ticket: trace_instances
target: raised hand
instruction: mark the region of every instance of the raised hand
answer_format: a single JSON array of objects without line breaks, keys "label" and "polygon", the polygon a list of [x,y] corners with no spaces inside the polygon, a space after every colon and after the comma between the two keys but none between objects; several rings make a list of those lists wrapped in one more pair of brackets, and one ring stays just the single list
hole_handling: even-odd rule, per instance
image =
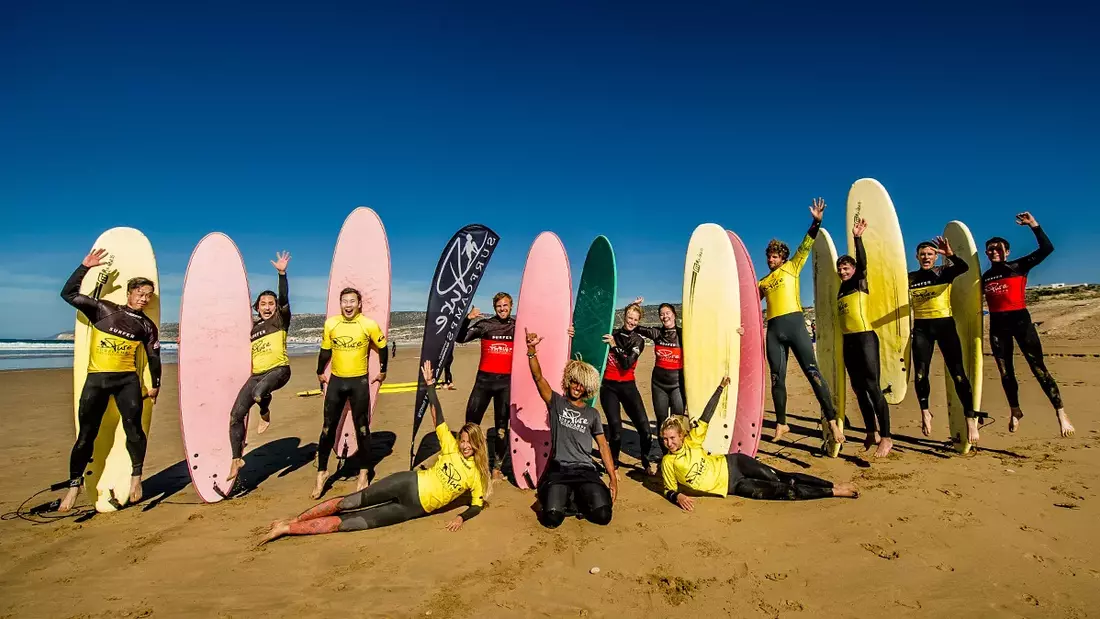
[{"label": "raised hand", "polygon": [[536,334],[538,333],[529,332],[525,327],[525,337],[526,343],[529,349],[534,349],[544,339]]},{"label": "raised hand", "polygon": [[289,252],[283,252],[276,253],[276,260],[270,262],[275,267],[279,274],[285,274],[291,256]]},{"label": "raised hand", "polygon": [[432,366],[430,360],[425,360],[422,366],[422,375],[425,381],[425,385],[432,385],[434,382],[434,377],[432,371]]},{"label": "raised hand", "polygon": [[473,307],[469,313],[467,317],[470,321],[478,318],[482,315],[478,307]]},{"label": "raised hand", "polygon": [[854,224],[853,229],[853,236],[858,238],[862,236],[867,227],[867,221],[862,218]]},{"label": "raised hand", "polygon": [[640,295],[634,299],[631,303],[632,304],[641,306],[644,301],[644,298]]},{"label": "raised hand", "polygon": [[107,250],[103,249],[93,249],[82,261],[82,265],[89,268],[96,267],[103,263],[108,254]]},{"label": "raised hand", "polygon": [[720,383],[723,388],[728,386],[730,383],[730,378],[727,374],[727,376],[724,376]]},{"label": "raised hand", "polygon": [[1033,228],[1038,226],[1037,220],[1032,216],[1030,212],[1025,211],[1016,215],[1016,224],[1028,226]]},{"label": "raised hand", "polygon": [[809,209],[814,220],[818,222],[821,222],[823,218],[823,214],[826,207],[826,204],[823,198],[818,197],[813,200]]},{"label": "raised hand", "polygon": [[953,256],[954,253],[947,239],[942,236],[935,237],[935,241],[937,248],[937,253],[944,256]]}]

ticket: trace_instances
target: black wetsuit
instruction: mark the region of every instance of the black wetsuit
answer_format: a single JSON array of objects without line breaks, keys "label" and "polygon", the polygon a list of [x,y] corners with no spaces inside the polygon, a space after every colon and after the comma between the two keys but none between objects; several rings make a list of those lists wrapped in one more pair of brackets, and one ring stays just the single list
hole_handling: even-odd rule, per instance
[{"label": "black wetsuit", "polygon": [[944,360],[945,370],[952,378],[966,417],[974,417],[972,388],[967,377],[962,355],[962,348],[950,306],[950,286],[954,279],[967,272],[969,268],[965,260],[944,256],[943,266],[916,270],[908,274],[910,299],[914,315],[912,334],[912,355],[915,383],[919,406],[924,410],[928,410],[930,389],[928,374],[934,349],[938,342]]},{"label": "black wetsuit", "polygon": [[590,522],[601,525],[608,525],[612,517],[612,502],[609,488],[603,482],[591,457],[592,445],[596,437],[604,432],[598,413],[594,408],[586,406],[577,407],[560,394],[554,391],[547,406],[551,440],[551,451],[546,469],[540,477],[537,486],[537,495],[540,503],[539,520],[546,527],[555,529],[574,508]]},{"label": "black wetsuit", "polygon": [[649,422],[639,390],[635,381],[635,369],[639,358],[645,346],[645,341],[637,329],[628,332],[625,328],[617,328],[612,334],[616,345],[610,347],[607,366],[604,375],[599,394],[600,403],[607,418],[607,438],[614,462],[619,466],[622,438],[622,419],[621,412],[624,408],[639,437],[641,455],[640,459],[643,468],[650,463],[652,444]]},{"label": "black wetsuit", "polygon": [[881,438],[890,437],[890,411],[880,385],[880,361],[879,340],[866,316],[866,301],[868,293],[866,255],[861,237],[855,237],[855,272],[850,279],[841,282],[838,293],[838,316],[840,320],[842,333],[843,358],[847,372],[868,432],[874,432],[876,428]]},{"label": "black wetsuit", "polygon": [[511,368],[515,329],[515,318],[510,316],[504,320],[495,315],[472,324],[467,319],[461,324],[456,340],[459,344],[479,339],[481,343],[481,355],[477,373],[466,408],[466,422],[480,425],[490,402],[494,404],[494,428],[495,442],[494,449],[490,454],[490,467],[500,471],[507,453],[508,440]]},{"label": "black wetsuit", "polygon": [[[654,342],[655,356],[655,364],[651,378],[651,393],[658,431],[663,423],[670,415],[684,415],[686,397],[684,387],[685,383],[683,365],[682,330],[679,326],[671,328],[637,326],[635,332]],[[666,450],[661,443],[662,454]]]},{"label": "black wetsuit", "polygon": [[89,268],[81,265],[72,274],[61,291],[62,298],[85,315],[92,325],[88,373],[80,397],[78,409],[78,436],[71,453],[69,470],[71,487],[80,487],[85,469],[93,456],[96,438],[110,399],[115,399],[126,437],[126,448],[132,464],[132,475],[141,476],[147,448],[147,437],[142,426],[143,396],[137,364],[138,346],[143,347],[146,353],[153,389],[159,389],[161,377],[159,334],[155,324],[143,312],[79,293],[79,288]]},{"label": "black wetsuit", "polygon": [[1026,306],[1025,292],[1028,273],[1054,251],[1054,246],[1040,226],[1032,228],[1039,245],[1037,250],[1019,259],[1005,262],[993,263],[982,275],[983,290],[987,307],[990,313],[990,347],[997,364],[1008,403],[1013,408],[1019,408],[1018,386],[1013,363],[1013,339],[1018,343],[1026,361],[1056,411],[1064,407],[1057,383],[1046,367],[1040,338]]}]

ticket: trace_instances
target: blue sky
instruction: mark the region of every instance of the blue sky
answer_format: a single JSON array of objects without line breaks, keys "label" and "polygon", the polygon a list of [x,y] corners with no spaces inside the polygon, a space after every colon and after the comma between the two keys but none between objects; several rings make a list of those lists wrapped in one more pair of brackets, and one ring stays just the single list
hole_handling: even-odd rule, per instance
[{"label": "blue sky", "polygon": [[781,10],[708,1],[686,9],[670,3],[325,3],[62,3],[13,4],[0,25],[0,241],[0,337],[44,336],[72,327],[72,311],[56,296],[59,286],[102,230],[122,224],[142,228],[158,253],[166,320],[175,320],[180,285],[192,247],[209,231],[221,230],[237,241],[257,285],[274,285],[268,259],[280,248],[294,253],[291,282],[296,312],[319,311],[338,227],[354,206],[373,206],[387,227],[392,253],[395,309],[422,309],[439,250],[456,228],[473,221],[489,225],[503,237],[477,300],[484,308],[495,290],[517,291],[525,253],[538,231],[554,230],[566,243],[577,279],[591,237],[607,234],[617,251],[622,299],[641,293],[650,301],[679,300],[686,244],[695,225],[713,221],[740,233],[763,270],[762,248],[773,235],[795,244],[808,224],[807,204],[819,194],[831,204],[824,224],[840,238],[847,189],[856,178],[875,177],[892,193],[908,246],[937,233],[950,218],[967,221],[979,241],[994,234],[1007,236],[1021,252],[1034,245],[1027,231],[1012,224],[1016,211],[1032,209],[1058,248],[1031,281],[1097,281],[1094,245],[1100,240],[1093,205],[1100,188],[1097,10],[1048,2],[1025,9],[1010,3],[972,9],[924,3],[903,13],[880,4],[842,10],[787,2]]}]

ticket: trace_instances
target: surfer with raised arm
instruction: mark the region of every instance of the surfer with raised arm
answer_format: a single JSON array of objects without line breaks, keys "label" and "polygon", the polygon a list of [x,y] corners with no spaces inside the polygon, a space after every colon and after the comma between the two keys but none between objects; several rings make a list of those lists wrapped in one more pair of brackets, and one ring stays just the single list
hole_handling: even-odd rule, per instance
[{"label": "surfer with raised arm", "polygon": [[263,434],[270,425],[270,405],[273,392],[285,386],[291,377],[291,371],[287,348],[287,338],[291,317],[288,283],[286,271],[291,255],[287,252],[280,252],[271,263],[278,273],[278,293],[267,289],[259,293],[253,307],[257,314],[253,319],[253,325],[250,336],[251,344],[251,374],[240,390],[231,411],[229,432],[233,459],[227,481],[232,484],[244,463],[243,452],[246,429],[246,419],[253,405],[259,404],[260,421],[257,428],[258,433]]},{"label": "surfer with raised arm", "polygon": [[[85,315],[91,326],[87,374],[78,404],[78,435],[71,452],[69,468],[69,488],[58,509],[65,513],[73,508],[83,482],[85,468],[93,456],[96,438],[111,398],[115,399],[126,438],[126,449],[131,461],[132,472],[128,503],[136,503],[142,499],[141,481],[147,448],[147,437],[142,425],[144,397],[155,401],[159,393],[161,370],[159,335],[157,327],[143,311],[154,297],[154,282],[144,277],[131,278],[126,284],[127,302],[125,306],[79,293],[81,284],[89,270],[104,263],[107,253],[105,249],[95,249],[86,256],[64,285],[60,295],[65,301]],[[152,387],[143,395],[137,360],[139,348],[145,348]]]},{"label": "surfer with raised arm", "polygon": [[1055,410],[1062,437],[1072,436],[1075,430],[1066,414],[1057,383],[1045,365],[1041,341],[1026,305],[1026,283],[1029,272],[1055,250],[1053,245],[1035,218],[1028,211],[1016,215],[1017,224],[1030,227],[1039,245],[1037,250],[1016,260],[1008,260],[1010,250],[1009,241],[1000,237],[994,237],[985,242],[985,250],[991,266],[982,275],[982,285],[989,316],[990,347],[997,364],[1003,388],[1011,410],[1009,432],[1015,432],[1023,415],[1018,396],[1019,389],[1013,362],[1013,340],[1018,343],[1026,361]]},{"label": "surfer with raised arm", "polygon": [[793,352],[796,360],[811,386],[835,442],[842,444],[845,440],[837,422],[837,415],[827,383],[819,370],[801,304],[800,274],[809,256],[820,227],[826,205],[822,198],[816,198],[809,209],[813,219],[809,229],[791,258],[789,246],[776,239],[771,240],[765,250],[770,273],[759,281],[760,296],[766,303],[766,355],[770,370],[772,398],[776,416],[776,429],[773,441],[779,441],[790,429],[786,421],[787,392],[785,381],[789,353]]},{"label": "surfer with raised arm", "polygon": [[[951,300],[952,281],[970,269],[965,260],[956,257],[946,238],[938,237],[932,242],[921,242],[917,248],[918,270],[908,273],[910,303],[913,314],[912,341],[912,355],[915,385],[922,416],[922,432],[926,437],[931,434],[932,415],[929,405],[930,386],[929,381],[930,362],[937,342],[944,360],[945,371],[951,376],[966,418],[968,443],[975,444],[980,440],[977,415],[973,409],[973,394],[970,382],[966,375],[962,348],[952,313]],[[944,256],[941,268],[934,266],[939,256]]]},{"label": "surfer with raised arm", "polygon": [[[316,485],[311,497],[315,499],[320,498],[330,474],[328,470],[328,459],[337,439],[336,435],[346,404],[350,403],[351,415],[358,447],[357,454],[360,466],[356,490],[364,490],[370,484],[370,387],[373,382],[381,383],[385,380],[388,363],[388,348],[385,334],[375,321],[362,314],[362,301],[360,292],[353,288],[345,288],[339,293],[340,315],[329,317],[325,322],[317,367],[318,379],[325,391],[323,409],[323,424],[318,443],[317,462],[318,472]],[[369,352],[372,346],[379,352],[380,372],[373,381],[369,377]],[[331,362],[331,377],[325,377],[325,370]]]},{"label": "surfer with raised arm", "polygon": [[457,440],[448,427],[435,388],[431,362],[425,361],[422,368],[432,420],[441,448],[437,461],[428,469],[395,473],[352,495],[332,499],[315,506],[291,520],[274,522],[262,544],[286,535],[307,535],[366,530],[389,526],[433,513],[447,506],[464,494],[470,494],[470,503],[466,510],[444,524],[450,532],[458,531],[465,523],[479,514],[492,491],[485,438],[479,425],[467,423],[460,429]]},{"label": "surfer with raised arm", "polygon": [[866,427],[865,449],[877,445],[875,457],[886,457],[893,446],[890,430],[890,411],[880,385],[880,362],[879,339],[867,317],[867,304],[868,294],[866,253],[863,246],[862,235],[867,226],[866,220],[861,219],[852,226],[856,257],[845,255],[837,259],[837,270],[841,282],[838,292],[837,316],[842,334],[843,360]]},{"label": "surfer with raised arm", "polygon": [[[659,307],[659,319],[661,324],[657,327],[637,326],[634,330],[641,336],[652,341],[654,345],[655,363],[651,376],[651,395],[658,429],[670,415],[684,415],[686,402],[682,343],[683,339],[682,328],[677,325],[677,314],[675,309],[670,303],[662,303]],[[642,297],[638,297],[633,303],[640,306],[643,301]],[[660,447],[664,453],[663,441]]]},{"label": "surfer with raised arm", "polygon": [[620,458],[622,438],[622,409],[625,409],[638,434],[641,452],[640,457],[641,467],[646,475],[656,475],[655,465],[651,462],[652,440],[648,418],[635,379],[635,369],[645,345],[644,337],[636,330],[644,312],[637,301],[625,307],[623,314],[623,326],[603,336],[603,341],[609,345],[608,360],[599,393],[600,404],[607,418],[607,438],[616,468],[620,466]]},{"label": "surfer with raised arm", "polygon": [[660,461],[665,498],[685,511],[692,512],[695,504],[692,496],[724,496],[731,495],[754,499],[797,500],[833,497],[858,497],[858,492],[853,483],[838,484],[806,474],[781,472],[747,455],[738,453],[709,455],[703,447],[708,428],[722,395],[731,380],[728,376],[723,378],[698,419],[690,424],[684,416],[672,416],[661,425],[661,439],[669,452]]}]

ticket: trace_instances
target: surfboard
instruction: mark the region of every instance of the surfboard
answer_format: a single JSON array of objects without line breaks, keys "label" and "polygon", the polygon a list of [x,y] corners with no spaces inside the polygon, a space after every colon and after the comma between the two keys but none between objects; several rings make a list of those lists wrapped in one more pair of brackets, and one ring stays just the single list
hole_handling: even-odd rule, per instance
[{"label": "surfboard", "polygon": [[732,244],[726,231],[719,225],[708,223],[697,227],[691,236],[686,257],[682,302],[685,387],[688,413],[694,419],[698,418],[724,376],[731,377],[730,385],[724,390],[704,441],[704,449],[712,454],[730,453],[733,436],[739,385],[741,339],[737,331],[741,324],[740,292],[736,260]]},{"label": "surfboard", "polygon": [[178,382],[181,433],[189,473],[199,497],[206,503],[219,502],[233,489],[226,481],[232,462],[232,450],[229,436],[230,414],[238,393],[251,374],[251,354],[250,335],[252,320],[247,272],[237,247],[228,236],[216,231],[204,237],[193,250],[186,272],[180,304]]},{"label": "surfboard", "polygon": [[544,338],[538,349],[538,357],[543,375],[553,390],[560,392],[564,368],[569,357],[570,344],[567,332],[572,318],[572,286],[570,268],[565,249],[558,237],[551,232],[542,232],[530,247],[522,277],[516,316],[515,335],[516,351],[512,359],[510,423],[512,465],[518,488],[534,488],[545,468],[551,447],[547,408],[532,377],[526,352],[525,332],[533,332]]},{"label": "surfboard", "polygon": [[[126,282],[133,277],[145,277],[155,282],[156,293],[143,311],[159,329],[160,307],[160,290],[156,259],[148,239],[138,230],[126,227],[115,227],[101,234],[91,248],[108,250],[107,264],[88,270],[80,286],[80,293],[122,305],[127,303]],[[113,511],[128,504],[132,464],[125,446],[125,434],[115,401],[112,397],[95,440],[93,455],[84,472],[84,488],[98,512]],[[83,313],[77,311],[74,333],[74,419],[79,432],[79,402],[87,376],[91,342],[91,325]],[[143,396],[153,385],[144,348],[138,346],[137,367],[141,379]],[[142,427],[148,437],[153,407],[153,400],[145,399],[143,404]]]},{"label": "surfboard", "polygon": [[[983,359],[982,350],[983,327],[981,273],[977,246],[968,227],[960,221],[951,221],[946,226],[943,235],[949,243],[957,259],[966,261],[970,269],[952,282],[950,295],[952,312],[962,348],[964,367],[973,391],[972,410],[981,411]],[[955,390],[954,382],[949,374],[945,372],[945,380],[948,398],[948,411],[951,439],[957,451],[962,454],[968,453],[972,446],[967,439],[967,428],[962,403]]]},{"label": "surfboard", "polygon": [[[602,377],[606,367],[609,347],[602,339],[604,335],[611,333],[614,327],[617,293],[617,272],[614,252],[608,239],[602,235],[596,237],[589,248],[583,268],[573,313],[574,336],[570,354],[571,358],[584,361],[594,366]],[[593,407],[599,394],[594,394],[586,403]]]},{"label": "surfboard", "polygon": [[[362,313],[376,322],[384,332],[388,335],[391,298],[391,264],[387,235],[379,216],[370,208],[358,207],[346,218],[338,237],[332,260],[327,297],[326,316],[331,317],[340,314],[340,291],[349,287],[359,290],[362,300]],[[352,456],[359,450],[348,403],[340,421],[334,452],[340,459]],[[380,370],[379,351],[372,346],[369,352],[369,368],[371,401],[370,408],[371,416],[376,405],[380,385],[374,381]],[[331,374],[330,368],[325,369],[326,376]]]},{"label": "surfboard", "polygon": [[755,457],[758,447],[763,419],[765,387],[769,374],[766,362],[764,344],[764,325],[755,270],[746,246],[736,234],[726,230],[734,251],[737,269],[741,323],[744,332],[740,338],[740,354],[738,387],[733,436],[729,453],[742,453]]},{"label": "surfboard", "polygon": [[[828,385],[837,416],[838,426],[843,433],[845,419],[846,373],[842,354],[843,348],[842,335],[837,314],[837,297],[841,281],[836,269],[838,255],[832,239],[827,230],[820,228],[814,243],[812,253],[812,268],[814,284],[814,305],[816,336],[816,356],[820,372]],[[837,457],[842,446],[831,437],[826,421],[821,417],[822,435],[827,438],[823,443],[823,451],[831,457]]]},{"label": "surfboard", "polygon": [[868,293],[867,305],[868,319],[879,340],[880,356],[880,384],[887,402],[896,405],[902,402],[907,392],[910,337],[910,310],[908,294],[908,276],[905,246],[896,212],[889,194],[877,180],[866,178],[854,182],[849,193],[847,207],[849,255],[854,255],[854,243],[850,227],[860,218],[867,219],[868,226],[862,237],[868,263],[867,273]]}]

